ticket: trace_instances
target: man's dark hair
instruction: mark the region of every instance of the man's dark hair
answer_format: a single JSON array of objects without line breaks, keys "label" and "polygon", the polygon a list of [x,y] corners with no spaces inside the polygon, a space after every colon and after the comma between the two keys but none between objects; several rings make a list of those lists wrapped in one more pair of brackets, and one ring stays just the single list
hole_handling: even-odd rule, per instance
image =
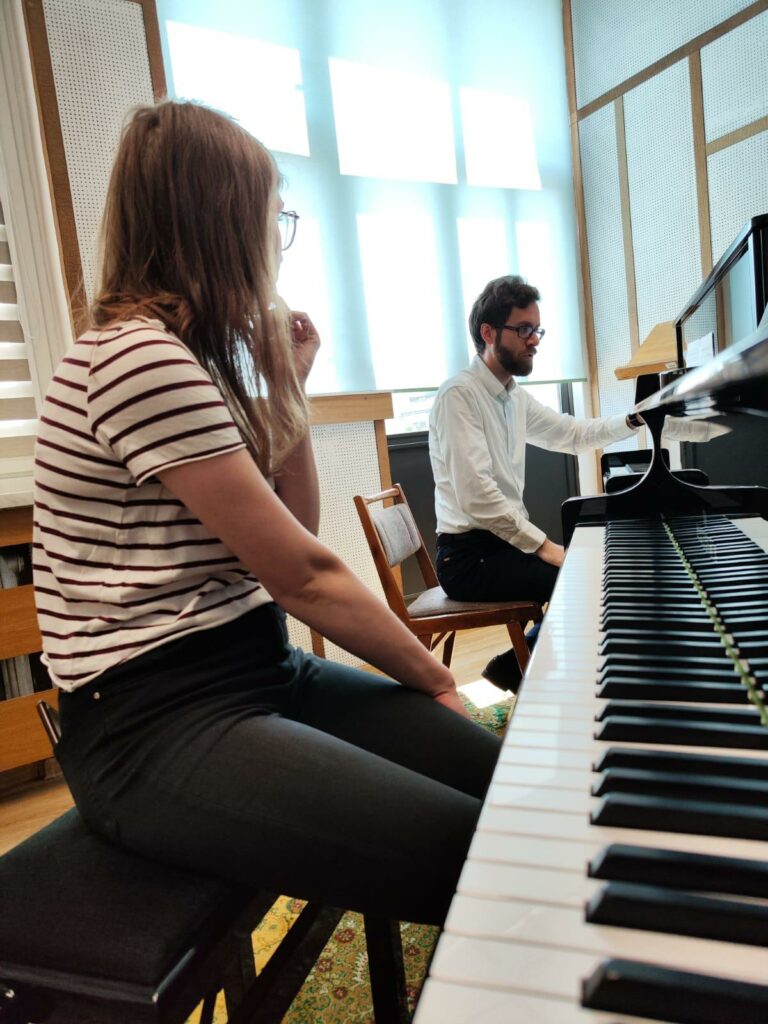
[{"label": "man's dark hair", "polygon": [[473,304],[468,320],[470,332],[478,354],[482,355],[485,349],[485,343],[481,335],[481,324],[486,323],[497,329],[503,326],[513,308],[523,309],[532,303],[540,301],[540,294],[537,288],[529,284],[520,275],[508,275],[490,281]]}]

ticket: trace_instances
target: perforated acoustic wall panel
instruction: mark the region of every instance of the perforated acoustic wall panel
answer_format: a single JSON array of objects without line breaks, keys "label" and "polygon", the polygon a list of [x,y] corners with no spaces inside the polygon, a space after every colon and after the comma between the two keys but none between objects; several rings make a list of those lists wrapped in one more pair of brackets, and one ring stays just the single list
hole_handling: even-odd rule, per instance
[{"label": "perforated acoustic wall panel", "polygon": [[624,100],[630,199],[633,230],[639,337],[641,342],[657,323],[674,319],[701,282],[699,237],[688,64],[684,61],[674,65],[629,93]]},{"label": "perforated acoustic wall panel", "polygon": [[[312,433],[320,483],[321,509],[320,539],[338,555],[360,579],[384,601],[383,594],[370,552],[353,504],[354,494],[374,494],[382,489],[377,454],[375,431],[372,421],[314,427]],[[304,625],[291,619],[289,623],[289,635],[293,643],[311,651],[309,631]],[[360,660],[333,644],[325,642],[326,656],[333,660],[352,665],[360,665]]]},{"label": "perforated acoustic wall panel", "polygon": [[[629,410],[633,404],[634,389],[630,382],[616,380],[613,368],[627,362],[631,355],[630,338],[624,265],[621,207],[614,107],[609,105],[582,121],[580,127],[580,143],[586,217],[589,264],[591,280],[600,405],[599,415],[606,416]],[[611,447],[615,450],[636,447],[636,440],[632,438]]]},{"label": "perforated acoustic wall panel", "polygon": [[97,239],[110,172],[125,116],[134,105],[154,102],[141,5],[129,0],[44,0],[44,10],[66,156],[86,292],[90,300],[93,294]]},{"label": "perforated acoustic wall panel", "polygon": [[768,12],[764,12],[703,48],[701,52],[702,83],[706,138],[708,142],[718,138],[768,115]]},{"label": "perforated acoustic wall panel", "polygon": [[724,251],[751,217],[768,212],[768,130],[713,154],[708,159],[708,168],[713,261],[717,261]]},{"label": "perforated acoustic wall panel", "polygon": [[634,0],[572,0],[572,14],[576,75],[577,105],[582,107],[699,35],[747,7],[753,0],[698,0],[694,3],[677,0],[645,0],[641,4]]}]

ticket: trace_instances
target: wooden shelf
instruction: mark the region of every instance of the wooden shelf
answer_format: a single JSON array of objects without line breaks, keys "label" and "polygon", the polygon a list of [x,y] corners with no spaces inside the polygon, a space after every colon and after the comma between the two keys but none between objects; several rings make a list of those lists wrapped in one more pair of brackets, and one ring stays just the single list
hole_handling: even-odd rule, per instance
[{"label": "wooden shelf", "polygon": [[[55,705],[58,700],[58,692],[53,689],[44,692],[0,700],[0,773],[52,757],[52,749],[37,714],[36,702],[43,699]],[[0,590],[0,660],[39,652],[42,644],[36,614],[32,584]],[[32,507],[26,506],[0,510],[0,548],[29,544],[32,538]]]}]

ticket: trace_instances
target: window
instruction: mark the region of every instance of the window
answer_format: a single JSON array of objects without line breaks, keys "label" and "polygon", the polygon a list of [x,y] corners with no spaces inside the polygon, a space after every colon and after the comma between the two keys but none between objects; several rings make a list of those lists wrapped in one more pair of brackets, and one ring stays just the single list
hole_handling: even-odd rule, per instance
[{"label": "window", "polygon": [[364,5],[332,0],[260,0],[259,4],[192,4],[185,0],[157,0],[171,92],[227,110],[273,150],[285,181],[284,202],[301,215],[295,244],[285,254],[278,287],[291,307],[309,312],[324,340],[309,386],[313,392],[383,390],[431,393],[447,376],[461,370],[475,352],[465,323],[471,304],[488,279],[520,272],[542,291],[542,321],[548,332],[537,359],[535,380],[581,379],[585,376],[579,327],[575,231],[560,0],[512,0],[502,8],[493,0],[459,6],[451,0],[368,0]]}]

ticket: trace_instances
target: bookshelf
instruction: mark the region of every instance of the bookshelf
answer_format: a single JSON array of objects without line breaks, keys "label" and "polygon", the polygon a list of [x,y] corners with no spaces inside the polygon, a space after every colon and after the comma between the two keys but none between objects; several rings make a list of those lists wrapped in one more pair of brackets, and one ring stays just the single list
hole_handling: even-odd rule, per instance
[{"label": "bookshelf", "polygon": [[[42,698],[55,705],[57,697],[53,689],[27,695],[0,700],[0,773],[44,760],[52,756],[51,746],[38,719],[35,704]],[[41,639],[37,623],[32,584],[0,589],[0,660],[32,654],[41,651]],[[27,506],[0,509],[0,558],[4,549],[32,544],[32,508]]]}]

